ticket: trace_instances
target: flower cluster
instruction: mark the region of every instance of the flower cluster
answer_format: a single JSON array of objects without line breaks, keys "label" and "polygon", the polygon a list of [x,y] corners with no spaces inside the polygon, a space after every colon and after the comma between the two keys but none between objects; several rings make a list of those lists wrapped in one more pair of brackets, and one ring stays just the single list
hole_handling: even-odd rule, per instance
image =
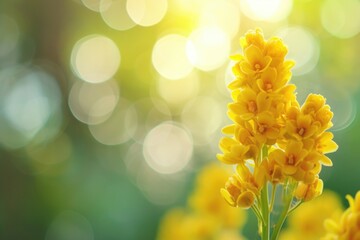
[{"label": "flower cluster", "polygon": [[325,222],[325,227],[328,233],[326,235],[322,240],[360,240],[360,191],[358,191],[355,197],[355,199],[349,195],[346,196],[349,202],[349,208],[344,211],[338,222],[333,219],[327,219]]},{"label": "flower cluster", "polygon": [[[290,210],[294,195],[300,201],[308,201],[321,194],[323,186],[323,182],[319,177],[322,165],[331,166],[333,162],[324,154],[336,151],[337,145],[333,140],[333,134],[327,131],[332,125],[331,119],[333,115],[323,96],[315,94],[310,94],[302,105],[298,103],[295,92],[296,86],[288,83],[291,77],[291,69],[294,65],[294,61],[284,60],[288,50],[280,38],[275,37],[265,40],[261,30],[249,31],[240,41],[244,53],[232,57],[236,62],[232,69],[236,79],[228,87],[231,91],[233,102],[228,105],[228,114],[233,124],[224,128],[222,132],[228,136],[221,138],[219,145],[222,153],[217,156],[222,163],[236,165],[236,173],[229,178],[221,192],[224,197],[231,206],[246,208],[251,207],[264,224],[263,229],[269,226],[267,216],[272,209],[277,185],[283,185],[283,198]],[[274,186],[270,206],[268,202],[268,183]]]},{"label": "flower cluster", "polygon": [[197,177],[194,192],[188,197],[188,208],[176,208],[168,212],[164,217],[161,223],[157,240],[166,240],[170,239],[175,240],[193,239],[202,240],[242,240],[243,238],[239,233],[239,229],[244,224],[246,217],[245,212],[241,209],[234,210],[224,202],[218,190],[232,173],[229,170],[217,164],[211,164],[202,170]]}]

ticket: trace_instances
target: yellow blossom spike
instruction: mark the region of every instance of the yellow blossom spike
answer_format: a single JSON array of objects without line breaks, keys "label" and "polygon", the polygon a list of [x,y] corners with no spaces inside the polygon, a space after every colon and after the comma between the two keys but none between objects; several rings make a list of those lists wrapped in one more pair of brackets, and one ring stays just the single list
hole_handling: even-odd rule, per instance
[{"label": "yellow blossom spike", "polygon": [[[265,233],[271,231],[273,205],[277,198],[275,186],[270,196],[267,188],[269,181],[274,186],[278,184],[286,190],[284,201],[290,204],[294,196],[301,200],[308,201],[321,194],[323,186],[322,180],[318,177],[323,166],[331,166],[333,161],[324,154],[336,151],[337,145],[333,140],[333,134],[327,131],[332,125],[333,114],[322,95],[310,94],[304,104],[300,105],[296,97],[296,86],[288,83],[292,76],[291,68],[295,65],[295,61],[285,59],[288,50],[281,38],[275,37],[265,40],[261,30],[257,29],[248,32],[239,40],[244,52],[231,58],[236,62],[232,68],[234,79],[228,86],[231,93],[232,102],[228,104],[228,116],[234,124],[223,129],[223,134],[228,134],[233,138],[221,138],[220,147],[223,153],[217,155],[218,159],[227,164],[237,165],[234,177],[229,179],[221,192],[228,203],[233,206],[249,207],[255,204],[253,209],[258,217],[263,238],[268,239]],[[277,239],[279,227],[275,226],[272,238]],[[263,217],[270,215],[270,223]],[[269,208],[265,205],[270,198]]]}]

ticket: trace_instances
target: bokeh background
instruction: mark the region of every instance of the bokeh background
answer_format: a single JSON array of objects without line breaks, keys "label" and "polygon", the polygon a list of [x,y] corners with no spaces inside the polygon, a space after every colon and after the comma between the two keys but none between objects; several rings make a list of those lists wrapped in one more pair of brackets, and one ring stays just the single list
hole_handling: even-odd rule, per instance
[{"label": "bokeh background", "polygon": [[297,85],[298,98],[301,103],[309,93],[322,93],[334,111],[333,130],[340,150],[330,155],[335,165],[331,168],[326,168],[321,172],[326,187],[342,195],[355,193],[360,187],[360,121],[358,110],[360,99],[360,2],[356,0],[115,0],[0,0],[0,239],[91,240],[95,239],[154,240],[161,217],[171,207],[185,205],[187,195],[191,192],[196,174],[207,163],[216,161],[217,145],[221,135],[220,129],[229,122],[226,115],[226,105],[231,100],[225,85],[232,81],[230,55],[240,51],[239,37],[250,29],[261,26],[266,37],[281,36],[289,48],[288,58],[296,60],[291,81]]}]

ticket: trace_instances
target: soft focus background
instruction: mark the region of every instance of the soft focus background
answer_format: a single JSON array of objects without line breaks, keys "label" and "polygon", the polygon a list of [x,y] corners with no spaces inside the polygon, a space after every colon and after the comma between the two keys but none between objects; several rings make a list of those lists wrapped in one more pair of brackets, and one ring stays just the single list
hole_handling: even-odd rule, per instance
[{"label": "soft focus background", "polygon": [[292,81],[297,85],[298,98],[301,103],[309,93],[322,93],[335,112],[333,131],[340,150],[330,155],[335,165],[322,171],[325,187],[337,191],[340,195],[353,194],[360,188],[360,118],[358,112],[360,97],[360,2],[356,0],[71,0],[0,0],[0,239],[92,240],[97,239],[154,240],[161,216],[171,207],[185,205],[187,195],[191,192],[195,175],[205,164],[216,161],[217,145],[221,135],[220,129],[229,122],[226,116],[226,105],[230,100],[226,86],[232,79],[229,55],[239,52],[238,38],[251,28],[262,27],[266,38],[280,35],[289,47],[288,58],[296,60]]}]

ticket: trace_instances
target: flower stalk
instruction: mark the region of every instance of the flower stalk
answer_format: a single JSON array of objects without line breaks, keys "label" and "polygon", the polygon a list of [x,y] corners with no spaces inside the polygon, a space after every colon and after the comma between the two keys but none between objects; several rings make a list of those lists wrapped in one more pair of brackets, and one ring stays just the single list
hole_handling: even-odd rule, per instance
[{"label": "flower stalk", "polygon": [[[232,57],[235,63],[232,69],[234,74],[234,80],[229,86],[233,102],[228,105],[228,116],[234,122],[222,130],[226,136],[221,139],[219,144],[222,154],[217,155],[218,159],[225,164],[236,165],[236,171],[228,180],[221,192],[226,201],[233,207],[252,208],[259,221],[259,233],[262,239],[273,240],[277,239],[287,215],[304,201],[308,201],[322,194],[323,183],[319,176],[322,166],[331,166],[332,162],[325,154],[337,151],[337,145],[333,140],[333,134],[327,130],[332,126],[331,120],[333,115],[323,96],[315,94],[310,94],[301,106],[296,99],[296,86],[289,83],[291,78],[291,69],[295,63],[285,59],[288,50],[280,38],[275,37],[265,40],[261,30],[257,29],[247,33],[240,41],[243,53]],[[281,186],[282,190],[281,200],[276,193]],[[272,223],[273,219],[277,219],[276,223]],[[270,192],[268,186],[272,186]],[[275,213],[280,211],[280,215]]]}]

